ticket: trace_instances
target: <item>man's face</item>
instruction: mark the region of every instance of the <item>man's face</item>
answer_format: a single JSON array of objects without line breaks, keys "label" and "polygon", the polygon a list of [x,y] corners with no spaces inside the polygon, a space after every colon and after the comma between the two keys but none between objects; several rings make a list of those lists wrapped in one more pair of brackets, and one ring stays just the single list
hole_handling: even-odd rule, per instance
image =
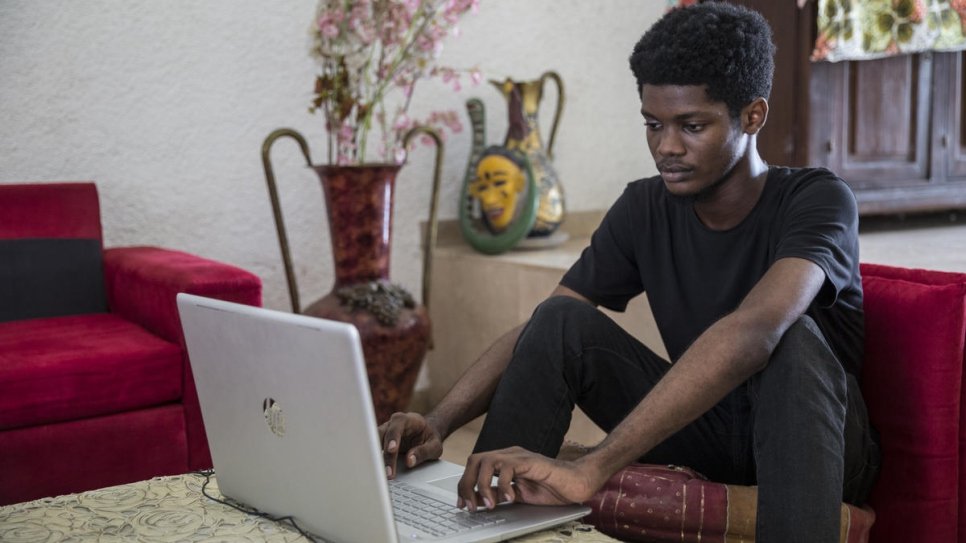
[{"label": "man's face", "polygon": [[642,114],[645,120],[648,146],[668,190],[673,195],[700,199],[711,194],[718,185],[726,179],[746,149],[749,138],[742,130],[740,123],[730,117],[727,105],[722,102],[714,102],[709,99],[704,86],[643,85],[641,92]]},{"label": "man's face", "polygon": [[477,168],[477,177],[471,183],[469,187],[469,193],[474,197],[479,199],[483,210],[491,227],[498,230],[502,230],[508,227],[514,216],[518,194],[523,190],[525,179],[525,174],[514,162],[502,156],[496,155],[489,155],[481,159]]}]

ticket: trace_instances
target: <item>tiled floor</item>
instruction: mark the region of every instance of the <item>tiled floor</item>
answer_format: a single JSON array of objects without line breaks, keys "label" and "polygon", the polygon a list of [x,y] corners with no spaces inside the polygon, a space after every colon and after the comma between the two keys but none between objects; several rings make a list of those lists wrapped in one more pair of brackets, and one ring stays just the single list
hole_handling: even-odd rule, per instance
[{"label": "tiled floor", "polygon": [[[885,219],[864,221],[860,239],[860,254],[863,262],[960,272],[966,273],[966,216],[953,215],[937,216],[916,222]],[[471,451],[480,425],[475,421],[454,433],[444,444],[444,459],[462,464]],[[584,435],[594,435],[592,431],[588,434],[585,430]]]},{"label": "tiled floor", "polygon": [[864,229],[860,236],[860,257],[863,262],[868,262],[947,271],[966,272],[966,217],[955,222],[915,225],[892,229],[883,229],[883,225],[877,225],[873,228]]}]

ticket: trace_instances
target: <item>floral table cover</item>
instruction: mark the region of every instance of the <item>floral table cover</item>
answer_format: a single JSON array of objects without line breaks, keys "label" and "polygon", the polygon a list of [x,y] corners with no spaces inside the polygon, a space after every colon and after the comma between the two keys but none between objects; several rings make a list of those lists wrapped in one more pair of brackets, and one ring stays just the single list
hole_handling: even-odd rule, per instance
[{"label": "floral table cover", "polygon": [[[201,490],[205,477],[196,473],[177,476],[163,477],[114,487],[0,507],[0,540],[6,543],[23,542],[144,542],[303,542],[308,541],[290,526],[248,515],[203,496]],[[514,540],[520,543],[606,543],[617,541],[586,525],[572,522],[552,530],[547,530]],[[205,491],[220,499],[216,481],[213,476]]]}]

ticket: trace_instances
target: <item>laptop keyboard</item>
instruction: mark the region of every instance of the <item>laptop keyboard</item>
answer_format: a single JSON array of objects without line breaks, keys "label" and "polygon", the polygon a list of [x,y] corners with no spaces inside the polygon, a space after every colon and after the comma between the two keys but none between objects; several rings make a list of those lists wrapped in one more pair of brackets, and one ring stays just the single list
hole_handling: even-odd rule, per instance
[{"label": "laptop keyboard", "polygon": [[472,513],[456,508],[454,504],[446,503],[422,493],[413,486],[395,480],[390,482],[389,486],[395,520],[399,522],[435,536],[446,536],[486,526],[490,526],[504,522],[506,518],[498,513],[490,511],[481,511]]}]

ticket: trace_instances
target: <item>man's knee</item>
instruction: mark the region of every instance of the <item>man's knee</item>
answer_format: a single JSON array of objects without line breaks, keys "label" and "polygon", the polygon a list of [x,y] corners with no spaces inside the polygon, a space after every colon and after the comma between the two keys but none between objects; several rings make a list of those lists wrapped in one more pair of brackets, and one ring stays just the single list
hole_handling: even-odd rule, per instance
[{"label": "man's knee", "polygon": [[772,355],[769,363],[791,361],[796,367],[804,363],[811,365],[817,364],[838,373],[843,370],[841,365],[815,321],[807,315],[802,315],[787,329]]},{"label": "man's knee", "polygon": [[542,302],[537,307],[536,312],[546,311],[556,313],[577,311],[596,310],[593,306],[587,302],[567,295],[556,295],[548,298]]},{"label": "man's knee", "polygon": [[551,297],[538,305],[518,341],[516,349],[536,350],[542,353],[549,351],[570,362],[580,359],[587,348],[592,348],[624,341],[627,334],[623,329],[591,303],[573,297],[560,295]]},{"label": "man's knee", "polygon": [[[802,315],[788,328],[782,338],[781,342],[795,346],[799,346],[810,350],[814,350],[822,346],[828,350],[828,345],[821,330],[813,319],[807,315]],[[815,346],[817,342],[820,346]]]},{"label": "man's knee", "polygon": [[539,304],[536,308],[531,318],[531,324],[553,323],[562,324],[574,318],[581,319],[593,318],[598,311],[592,304],[586,302],[570,296],[560,295],[550,297]]},{"label": "man's knee", "polygon": [[815,321],[807,315],[803,315],[788,328],[774,351],[760,377],[762,382],[788,392],[796,390],[807,391],[814,385],[820,385],[824,388],[831,388],[834,393],[844,399],[845,371]]}]

